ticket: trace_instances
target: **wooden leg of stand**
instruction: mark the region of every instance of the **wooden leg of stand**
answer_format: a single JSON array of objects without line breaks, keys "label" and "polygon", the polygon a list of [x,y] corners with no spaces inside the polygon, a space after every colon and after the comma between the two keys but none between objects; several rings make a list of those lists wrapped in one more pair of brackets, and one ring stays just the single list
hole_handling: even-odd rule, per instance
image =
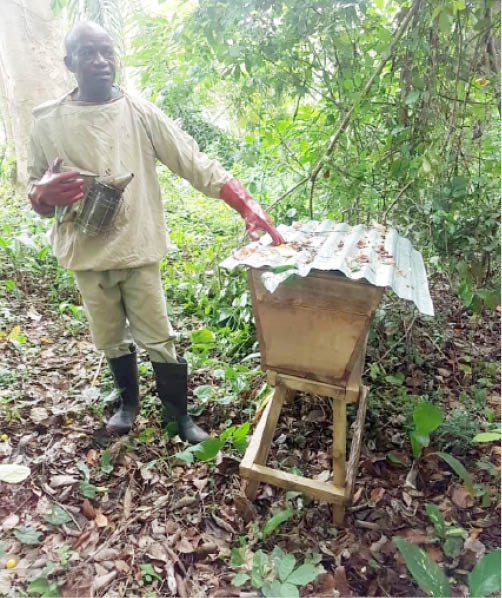
[{"label": "wooden leg of stand", "polygon": [[355,482],[357,475],[364,428],[365,417],[367,406],[368,387],[361,386],[359,405],[352,437],[351,450],[347,464],[346,487],[346,502],[351,503],[353,494]]},{"label": "wooden leg of stand", "polygon": [[251,501],[253,501],[256,497],[258,490],[260,482],[256,480],[255,480],[250,479],[246,481],[245,486],[245,494],[247,498]]},{"label": "wooden leg of stand", "polygon": [[[266,465],[268,455],[277,423],[284,400],[291,391],[282,385],[278,385],[275,389],[272,399],[264,411],[253,435],[250,444],[242,461],[241,466],[248,468],[255,464],[262,465]],[[251,501],[255,499],[259,485],[259,481],[250,478],[246,487],[245,493],[247,497]]]},{"label": "wooden leg of stand", "polygon": [[[346,448],[346,408],[345,397],[333,398],[333,484],[340,487],[345,487],[345,470]],[[344,517],[344,505],[333,505],[333,521],[335,525],[342,525]]]}]

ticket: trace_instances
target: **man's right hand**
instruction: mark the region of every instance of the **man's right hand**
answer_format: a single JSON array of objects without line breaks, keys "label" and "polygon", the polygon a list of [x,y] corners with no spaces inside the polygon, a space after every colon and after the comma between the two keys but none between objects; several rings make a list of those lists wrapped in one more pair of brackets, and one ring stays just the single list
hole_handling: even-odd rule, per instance
[{"label": "man's right hand", "polygon": [[61,158],[57,158],[38,182],[34,183],[28,195],[34,209],[42,215],[50,215],[53,211],[54,206],[66,206],[74,203],[83,197],[83,180],[80,176],[79,172],[74,170],[61,173],[58,172],[62,162]]}]

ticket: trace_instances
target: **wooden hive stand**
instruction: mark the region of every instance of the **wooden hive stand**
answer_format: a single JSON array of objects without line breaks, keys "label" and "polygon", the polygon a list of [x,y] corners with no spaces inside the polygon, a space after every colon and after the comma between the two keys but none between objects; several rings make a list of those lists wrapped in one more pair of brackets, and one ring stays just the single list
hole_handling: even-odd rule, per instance
[{"label": "wooden hive stand", "polygon": [[[260,482],[302,492],[319,500],[333,503],[334,522],[339,525],[343,522],[345,505],[351,500],[357,471],[367,403],[367,389],[361,385],[369,326],[384,289],[330,273],[313,271],[305,278],[295,277],[279,286],[274,293],[268,292],[260,276],[261,270],[249,269],[249,281],[263,368],[267,373],[268,381],[274,388],[264,403],[265,406],[240,466],[240,475],[247,479],[246,496],[254,501]],[[267,467],[267,459],[283,403],[298,392],[330,397],[333,407],[333,482],[327,483]],[[346,403],[359,403],[349,460],[346,464]]]},{"label": "wooden hive stand", "polygon": [[[265,406],[240,466],[240,475],[248,480],[245,492],[250,501],[255,499],[260,481],[289,490],[299,491],[321,501],[333,503],[333,520],[335,525],[342,525],[344,517],[345,504],[351,501],[357,472],[367,403],[367,388],[363,386],[336,386],[269,371],[268,376],[269,383],[276,386],[263,402]],[[267,467],[266,463],[281,410],[285,400],[293,398],[297,391],[331,397],[333,406],[333,443],[332,447],[333,483],[319,481]],[[349,459],[346,466],[346,403],[359,402]]]}]

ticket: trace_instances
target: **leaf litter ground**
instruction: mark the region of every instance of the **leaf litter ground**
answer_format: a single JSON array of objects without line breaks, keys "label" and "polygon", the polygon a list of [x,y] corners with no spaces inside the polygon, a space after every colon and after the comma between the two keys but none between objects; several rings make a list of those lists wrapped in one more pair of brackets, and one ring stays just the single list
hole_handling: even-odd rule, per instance
[{"label": "leaf litter ground", "polygon": [[[1,529],[0,594],[18,595],[34,577],[59,582],[61,596],[149,595],[184,596],[254,596],[254,590],[234,588],[230,583],[236,571],[230,565],[230,551],[243,536],[250,548],[270,552],[275,545],[300,557],[310,550],[321,554],[325,573],[300,591],[302,595],[351,596],[422,596],[407,574],[405,566],[391,538],[396,534],[423,548],[454,581],[455,595],[467,595],[466,576],[482,553],[500,545],[500,498],[488,469],[475,469],[475,482],[484,483],[490,498],[485,505],[469,496],[459,479],[428,449],[412,468],[403,412],[380,398],[370,403],[353,504],[347,511],[345,528],[332,529],[330,507],[299,495],[262,485],[254,505],[244,498],[235,453],[219,454],[213,462],[188,464],[173,457],[185,444],[160,433],[156,401],[149,399],[132,435],[111,441],[107,449],[97,448],[92,435],[103,423],[99,388],[103,369],[86,333],[70,335],[59,318],[48,311],[40,293],[17,316],[17,324],[28,342],[20,346],[14,338],[3,337],[0,358],[2,417],[0,462],[27,465],[32,473],[17,485],[0,482],[0,525]],[[429,356],[420,367],[405,373],[404,388],[415,396],[441,386],[445,416],[457,409],[462,390],[474,381],[475,375],[462,355],[483,363],[498,361],[499,335],[498,314],[482,314],[473,328],[472,319],[438,283],[433,290],[436,307],[446,323],[446,334],[438,340],[421,324],[414,325],[412,343]],[[268,464],[326,481],[330,476],[331,413],[328,399],[300,396],[283,409]],[[445,558],[425,512],[425,503],[435,503],[447,522],[455,522],[466,530],[459,556]],[[227,406],[210,402],[198,421],[214,432],[222,432],[230,423],[242,424],[242,411],[252,397],[252,390]],[[464,463],[471,464],[482,458],[500,472],[500,448],[493,444],[469,445],[461,452]],[[299,514],[263,540],[257,533],[275,511],[287,508],[297,509]],[[369,350],[369,362],[382,362],[389,357],[377,334]],[[210,369],[193,372],[190,382],[191,389],[202,384],[218,384]],[[497,386],[491,388],[486,403],[498,416],[500,403]],[[151,394],[151,376],[142,375],[142,394]]]}]

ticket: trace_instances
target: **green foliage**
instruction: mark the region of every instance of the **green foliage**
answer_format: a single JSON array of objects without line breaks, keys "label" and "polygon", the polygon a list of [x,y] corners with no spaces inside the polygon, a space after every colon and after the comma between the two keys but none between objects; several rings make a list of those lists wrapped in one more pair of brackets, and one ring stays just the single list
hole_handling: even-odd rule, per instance
[{"label": "green foliage", "polygon": [[413,413],[413,418],[415,426],[414,430],[411,432],[410,437],[413,455],[415,458],[419,456],[422,447],[428,447],[430,442],[430,434],[440,426],[442,419],[442,413],[436,406],[428,402],[423,402],[415,406]]},{"label": "green foliage", "polygon": [[299,511],[291,509],[284,509],[286,510],[281,510],[274,514],[266,523],[263,529],[263,537],[272,532],[284,522],[288,520],[293,516],[300,513]]},{"label": "green foliage", "polygon": [[105,449],[101,455],[100,460],[100,469],[103,474],[108,475],[113,471],[114,467],[112,461],[111,463],[111,458],[109,449]]},{"label": "green foliage", "polygon": [[428,516],[434,527],[435,534],[442,544],[444,554],[451,558],[456,558],[462,553],[464,541],[468,535],[465,529],[458,526],[447,524],[437,506],[431,503],[427,503],[425,507]]},{"label": "green foliage", "polygon": [[90,482],[90,472],[88,467],[83,461],[77,462],[77,468],[83,473],[83,478],[80,483],[80,491],[85,498],[93,499],[96,497],[97,489],[95,485]]},{"label": "green foliage", "polygon": [[465,455],[472,447],[473,437],[479,429],[478,419],[473,412],[475,410],[461,409],[455,409],[446,415],[444,420],[435,433],[435,443],[437,447],[442,449],[446,452],[451,452],[457,455]]},{"label": "green foliage", "polygon": [[14,535],[21,543],[31,545],[38,545],[43,533],[36,530],[36,529],[23,526],[17,526],[13,532]]},{"label": "green foliage", "polygon": [[300,595],[298,589],[314,581],[321,571],[313,562],[306,562],[299,566],[294,555],[286,553],[276,545],[270,555],[259,549],[251,555],[242,556],[248,547],[244,546],[239,549],[233,548],[231,561],[233,565],[247,571],[247,573],[241,572],[235,575],[231,583],[235,586],[241,586],[250,581],[252,587],[259,589],[266,598],[282,597],[287,598],[296,598]]},{"label": "green foliage", "polygon": [[472,477],[461,462],[450,454],[442,452],[438,452],[433,454],[435,454],[445,461],[455,472],[462,480],[465,486],[471,495],[474,496],[474,485]]},{"label": "green foliage", "polygon": [[162,581],[162,579],[158,573],[155,570],[151,564],[147,563],[148,564],[140,564],[141,580],[141,585],[151,584],[154,580]]},{"label": "green foliage", "polygon": [[393,539],[405,561],[408,570],[417,584],[427,595],[439,598],[443,598],[451,596],[450,584],[447,578],[443,572],[439,567],[425,552],[415,545],[395,535]]},{"label": "green foliage", "polygon": [[471,441],[475,443],[496,442],[500,442],[502,438],[502,429],[500,424],[496,424],[491,431],[479,433]]},{"label": "green foliage", "polygon": [[498,549],[490,552],[483,556],[471,572],[468,579],[469,583],[469,590],[471,598],[475,598],[493,595],[499,595],[501,588],[501,568],[502,550]]},{"label": "green foliage", "polygon": [[215,458],[218,453],[225,445],[229,445],[235,447],[239,453],[243,454],[246,447],[246,437],[249,431],[250,426],[248,421],[237,427],[233,426],[229,427],[216,438],[212,437],[208,438],[200,443],[190,446],[184,450],[177,453],[173,456],[188,463],[193,463],[196,458],[201,461],[209,461]]},{"label": "green foliage", "polygon": [[[157,103],[179,118],[206,148],[215,144],[213,134],[197,124],[199,114],[225,114],[221,120],[228,131],[240,128],[238,137],[245,142],[233,153],[234,160],[245,167],[248,186],[266,202],[309,174],[327,145],[343,114],[355,104],[355,112],[315,185],[314,216],[328,216],[355,223],[392,217],[393,222],[423,250],[432,267],[452,272],[458,293],[467,308],[495,307],[499,298],[499,260],[498,177],[500,157],[497,122],[498,76],[489,39],[499,32],[500,24],[488,3],[452,3],[424,0],[389,61],[371,87],[369,97],[362,100],[363,87],[390,46],[392,33],[404,15],[399,0],[340,3],[322,0],[306,6],[302,0],[264,1],[201,0],[196,6],[185,5],[173,18],[140,16],[132,63],[143,67],[143,87]],[[276,207],[278,219],[287,221],[291,212],[301,218],[307,211],[306,190],[302,187]],[[180,105],[190,116],[175,113]]]},{"label": "green foliage", "polygon": [[56,504],[52,504],[50,513],[49,513],[44,516],[44,520],[48,523],[55,525],[60,525],[71,521],[71,518],[65,510]]},{"label": "green foliage", "polygon": [[26,591],[29,595],[36,595],[41,597],[39,598],[59,598],[61,595],[59,589],[59,583],[50,581],[44,576],[39,576],[41,577],[34,578],[29,581]]}]

